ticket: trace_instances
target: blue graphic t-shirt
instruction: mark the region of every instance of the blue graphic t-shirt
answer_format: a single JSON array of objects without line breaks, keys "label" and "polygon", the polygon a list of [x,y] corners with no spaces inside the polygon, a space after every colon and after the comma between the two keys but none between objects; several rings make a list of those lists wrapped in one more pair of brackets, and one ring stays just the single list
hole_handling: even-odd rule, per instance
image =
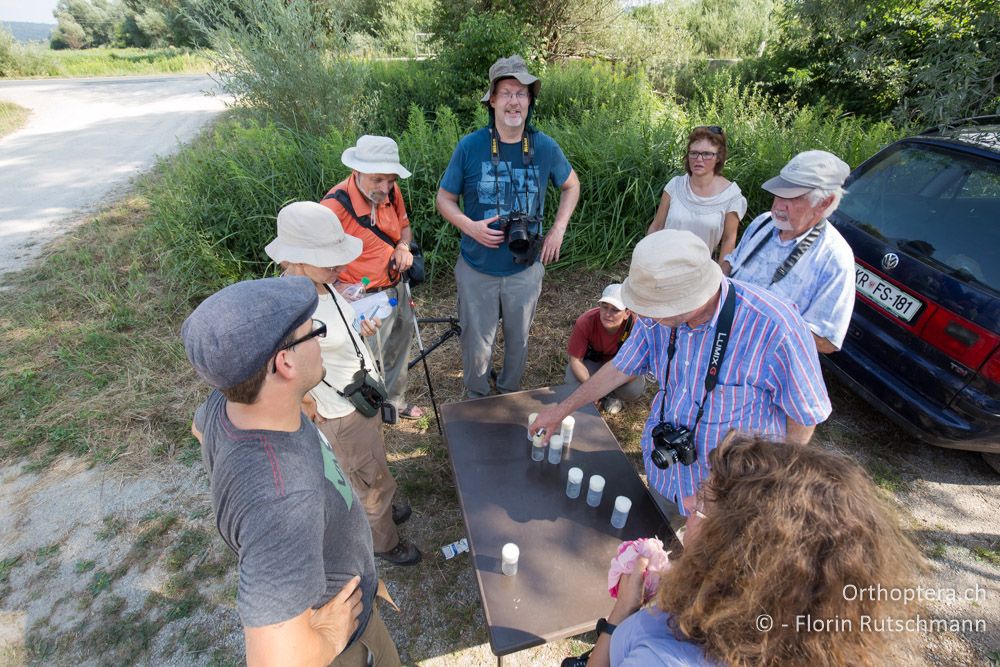
[{"label": "blue graphic t-shirt", "polygon": [[[479,220],[516,211],[539,216],[543,214],[546,188],[548,181],[561,188],[573,170],[560,148],[553,139],[538,130],[531,135],[534,152],[530,165],[524,166],[520,143],[499,143],[499,164],[495,167],[491,160],[489,128],[482,128],[462,138],[455,150],[439,186],[447,192],[461,196],[464,213],[473,220]],[[461,241],[461,255],[472,268],[489,275],[502,276],[515,274],[527,268],[522,264],[515,264],[512,255],[504,243],[497,249],[490,249],[463,234]],[[530,231],[541,233],[537,228]]]}]

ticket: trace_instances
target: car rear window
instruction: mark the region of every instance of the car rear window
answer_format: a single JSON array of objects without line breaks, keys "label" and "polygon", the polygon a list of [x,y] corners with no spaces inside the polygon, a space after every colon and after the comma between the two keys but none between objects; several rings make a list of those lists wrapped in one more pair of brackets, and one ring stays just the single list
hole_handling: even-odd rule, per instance
[{"label": "car rear window", "polygon": [[839,212],[866,231],[909,255],[968,282],[975,282],[1000,293],[1000,163],[965,154],[916,145],[905,145],[889,153],[849,184]]}]

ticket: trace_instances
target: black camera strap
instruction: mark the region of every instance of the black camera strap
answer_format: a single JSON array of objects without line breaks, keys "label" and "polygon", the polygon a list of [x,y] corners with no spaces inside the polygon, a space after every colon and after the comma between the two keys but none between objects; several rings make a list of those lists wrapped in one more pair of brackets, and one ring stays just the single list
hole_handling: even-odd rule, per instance
[{"label": "black camera strap", "polygon": [[[526,127],[523,132],[521,142],[521,152],[522,162],[526,170],[524,182],[524,215],[532,215],[528,209],[529,198],[528,185],[528,176],[527,171],[533,161],[534,155],[534,145],[531,139],[531,131]],[[500,214],[499,179],[499,170],[500,158],[499,147],[500,143],[499,134],[492,123],[489,128],[490,134],[490,144],[491,160],[494,170],[495,195],[498,215]],[[514,192],[514,204],[518,204],[518,193]],[[513,187],[513,173],[510,174],[512,189]]]},{"label": "black camera strap", "polygon": [[[825,219],[812,228],[809,232],[793,249],[782,263],[775,271],[768,287],[783,279],[815,242],[822,233],[826,223]],[[735,277],[736,273],[750,261],[770,240],[771,223],[772,218],[768,217],[760,228],[764,233],[758,232],[754,238],[762,237],[761,239],[740,265],[731,271],[730,277]]]},{"label": "black camera strap", "polygon": [[[735,288],[730,281],[727,295],[722,307],[716,324],[714,337],[704,383],[704,394],[698,407],[698,411],[694,425],[690,429],[693,434],[700,422],[708,396],[714,389],[718,382],[718,378],[722,367],[729,341],[734,319],[735,307]],[[665,398],[667,392],[672,361],[676,351],[676,326],[671,329],[668,345],[668,356],[661,398],[661,410],[660,423],[665,423]]]},{"label": "black camera strap", "polygon": [[[360,365],[360,370],[369,373],[365,365],[363,355],[356,341],[351,327],[347,322],[343,312],[338,302],[336,295],[330,286],[324,283],[324,287],[330,294],[347,331],[349,337],[352,343]],[[344,393],[340,390],[338,390],[328,383],[325,378],[321,381],[331,388],[335,389],[339,395],[344,396]]]}]

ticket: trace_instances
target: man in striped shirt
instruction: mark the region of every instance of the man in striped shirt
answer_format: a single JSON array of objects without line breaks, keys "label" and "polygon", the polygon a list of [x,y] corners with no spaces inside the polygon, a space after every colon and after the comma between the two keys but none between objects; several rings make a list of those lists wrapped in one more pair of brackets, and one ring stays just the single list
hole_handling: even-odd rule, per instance
[{"label": "man in striped shirt", "polygon": [[[686,231],[664,230],[645,237],[634,249],[629,275],[622,287],[622,301],[640,318],[613,361],[602,368],[564,401],[538,414],[533,427],[553,434],[563,417],[606,394],[634,377],[652,373],[660,384],[641,438],[645,468],[654,500],[675,502],[682,516],[689,514],[682,500],[695,494],[708,473],[708,453],[732,430],[799,442],[808,442],[816,425],[830,416],[831,408],[811,331],[794,308],[762,288],[725,278],[699,238]],[[654,463],[654,429],[661,424],[689,429],[695,460],[686,465],[682,458],[662,468]],[[725,327],[727,299],[732,299],[731,326]],[[674,355],[668,352],[674,339]],[[663,462],[662,451],[655,457]]]}]

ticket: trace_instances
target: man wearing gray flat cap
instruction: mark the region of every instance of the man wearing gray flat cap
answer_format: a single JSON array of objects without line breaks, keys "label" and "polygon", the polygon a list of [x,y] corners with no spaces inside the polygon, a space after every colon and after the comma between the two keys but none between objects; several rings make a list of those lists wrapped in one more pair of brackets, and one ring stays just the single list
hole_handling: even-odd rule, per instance
[{"label": "man wearing gray flat cap", "polygon": [[692,500],[708,473],[709,454],[731,430],[801,443],[809,442],[816,425],[829,417],[831,406],[808,328],[793,306],[761,288],[725,278],[702,240],[689,231],[661,230],[643,238],[633,252],[630,269],[621,291],[622,302],[639,319],[617,354],[561,403],[541,411],[533,423],[533,433],[544,429],[546,439],[558,430],[564,417],[634,378],[652,373],[660,384],[640,440],[651,494],[666,513],[674,502],[680,515],[687,516],[694,507]]},{"label": "man wearing gray flat cap", "polygon": [[771,210],[751,221],[735,250],[724,258],[723,270],[730,276],[765,288],[797,306],[804,320],[809,324],[819,353],[834,353],[842,347],[853,310],[855,297],[853,252],[841,235],[826,219],[838,206],[844,192],[842,187],[850,171],[849,166],[833,154],[818,150],[809,150],[798,154],[783,167],[779,175],[765,182],[762,187],[775,196]]},{"label": "man wearing gray flat cap", "polygon": [[[460,254],[455,267],[463,360],[463,379],[468,398],[488,396],[493,369],[493,352],[499,321],[503,324],[504,355],[501,370],[494,378],[497,392],[519,391],[527,357],[528,334],[542,286],[545,265],[558,260],[565,232],[580,195],[580,181],[556,142],[528,124],[542,83],[528,71],[523,57],[517,55],[499,59],[490,67],[488,88],[482,100],[489,113],[489,125],[461,138],[440,183],[436,199],[438,213],[461,231]],[[561,190],[559,203],[551,229],[543,235],[543,219],[546,189],[549,182]]]},{"label": "man wearing gray flat cap", "polygon": [[239,579],[237,606],[244,628],[247,662],[250,667],[293,664],[322,665],[400,665],[399,656],[375,605],[378,580],[374,562],[372,536],[363,506],[344,474],[329,443],[301,411],[302,397],[325,377],[318,340],[326,335],[326,324],[312,318],[319,298],[312,280],[300,276],[239,282],[207,297],[183,323],[181,334],[189,360],[201,378],[215,389],[195,413],[191,431],[201,443],[203,460],[208,472],[217,527],[223,539],[238,557]]},{"label": "man wearing gray flat cap", "polygon": [[402,193],[397,183],[398,178],[407,178],[412,174],[400,163],[398,147],[394,140],[388,137],[365,135],[342,153],[342,163],[352,170],[346,179],[334,186],[320,202],[336,213],[346,234],[359,238],[363,245],[361,255],[345,267],[338,277],[335,287],[342,292],[344,287],[367,280],[366,293],[387,291],[390,298],[396,299],[397,305],[382,322],[378,334],[365,340],[372,352],[383,364],[381,371],[385,379],[389,402],[395,406],[398,416],[407,419],[419,419],[425,414],[422,408],[406,402],[405,394],[408,380],[408,357],[414,334],[413,316],[410,302],[400,284],[401,275],[413,265],[413,236]]}]

